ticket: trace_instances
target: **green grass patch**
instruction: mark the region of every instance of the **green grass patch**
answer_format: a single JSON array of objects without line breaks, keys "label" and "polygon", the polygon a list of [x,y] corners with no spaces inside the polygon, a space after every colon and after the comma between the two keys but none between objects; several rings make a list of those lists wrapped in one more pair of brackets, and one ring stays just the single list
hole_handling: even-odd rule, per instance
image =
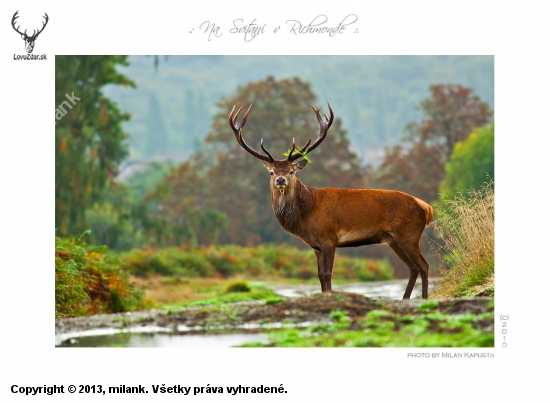
[{"label": "green grass patch", "polygon": [[[460,315],[450,315],[440,312],[419,313],[414,315],[402,315],[383,310],[370,311],[364,318],[357,321],[337,321],[312,326],[305,329],[285,329],[270,333],[268,342],[264,343],[257,342],[244,344],[243,347],[494,347],[494,334],[481,329],[478,323],[492,319],[494,313],[486,313],[479,315],[468,314]],[[329,316],[342,318],[341,311],[335,311]]]},{"label": "green grass patch", "polygon": [[429,301],[422,302],[415,310],[415,312],[429,312],[439,307],[439,302],[434,300],[427,300]]},{"label": "green grass patch", "polygon": [[200,299],[180,304],[176,304],[166,305],[160,308],[168,310],[172,312],[177,312],[178,308],[196,306],[216,305],[227,304],[244,301],[266,300],[266,303],[273,304],[284,301],[284,299],[268,289],[260,287],[250,287],[248,291],[229,292],[225,291],[221,292],[218,296],[206,299]]}]

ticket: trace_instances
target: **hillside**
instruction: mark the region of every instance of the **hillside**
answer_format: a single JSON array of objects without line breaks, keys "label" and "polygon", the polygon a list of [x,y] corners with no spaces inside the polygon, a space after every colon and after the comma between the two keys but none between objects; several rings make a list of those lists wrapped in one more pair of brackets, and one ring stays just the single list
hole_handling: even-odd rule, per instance
[{"label": "hillside", "polygon": [[141,160],[153,157],[154,143],[167,140],[169,153],[155,158],[182,160],[201,147],[213,115],[218,112],[216,104],[221,98],[233,95],[239,86],[271,75],[278,79],[295,76],[311,83],[313,92],[318,95],[318,105],[324,105],[327,100],[333,105],[337,117],[342,119],[353,149],[365,162],[376,166],[384,146],[397,143],[406,124],[420,117],[415,106],[428,95],[428,86],[440,83],[454,83],[473,88],[476,94],[493,108],[494,102],[494,58],[490,56],[178,56],[160,57],[157,69],[152,56],[130,56],[130,65],[121,71],[136,82],[138,89],[107,88],[104,92],[133,117],[124,127],[130,136],[131,160]]}]

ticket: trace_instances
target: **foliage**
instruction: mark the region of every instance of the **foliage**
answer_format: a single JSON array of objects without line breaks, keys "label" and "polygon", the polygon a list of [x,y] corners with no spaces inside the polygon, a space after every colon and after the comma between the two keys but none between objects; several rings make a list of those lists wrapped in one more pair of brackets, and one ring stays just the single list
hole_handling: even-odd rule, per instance
[{"label": "foliage", "polygon": [[438,217],[434,226],[439,239],[437,247],[444,256],[449,271],[443,278],[434,295],[440,297],[474,296],[489,288],[494,287],[494,196],[493,183],[489,182],[479,189],[472,189],[466,194],[459,193],[454,199],[444,200],[443,205],[438,210]]},{"label": "foliage", "polygon": [[[56,155],[55,162],[55,216],[57,232],[62,236],[80,233],[86,228],[85,211],[95,203],[100,201],[108,184],[116,175],[118,165],[127,156],[126,136],[122,129],[122,123],[129,119],[129,115],[122,113],[116,104],[103,95],[102,89],[109,84],[126,87],[135,87],[134,83],[125,76],[118,72],[117,67],[128,65],[126,56],[56,56],[55,65],[55,99],[56,107],[62,105],[66,113],[62,118],[57,113],[55,144]],[[66,95],[81,98],[74,105],[68,102]]]},{"label": "foliage", "polygon": [[149,244],[149,237],[146,228],[147,219],[144,215],[146,206],[136,200],[130,187],[122,183],[115,183],[106,189],[102,200],[97,202],[86,211],[85,218],[90,231],[86,239],[91,243],[98,245],[105,245],[114,250],[128,250],[134,247],[140,247]]},{"label": "foliage", "polygon": [[148,192],[144,198],[147,208],[147,227],[156,239],[157,244],[162,246],[171,245],[179,246],[186,242],[197,243],[201,245],[208,245],[216,242],[221,230],[228,226],[228,218],[226,214],[212,206],[208,201],[208,186],[215,186],[215,184],[210,184],[205,177],[197,174],[197,167],[189,162],[185,162],[178,167],[171,168],[154,190]]},{"label": "foliage", "polygon": [[113,182],[105,190],[102,199],[86,210],[85,217],[88,227],[91,231],[86,239],[97,245],[105,245],[114,250],[126,250],[151,244],[152,240],[151,233],[157,223],[151,217],[149,211],[150,207],[143,199],[148,189],[156,186],[169,170],[170,164],[151,162],[145,170],[136,172],[124,182]]},{"label": "foliage", "polygon": [[[256,247],[226,246],[213,246],[206,248],[195,248],[191,247],[169,248],[156,250],[150,249],[133,250],[122,255],[123,267],[137,276],[144,276],[148,274],[161,274],[167,276],[176,275],[186,277],[212,277],[225,278],[244,273],[248,277],[256,277],[268,275],[299,279],[317,278],[316,259],[312,250],[306,251],[301,251],[295,248],[286,246],[261,245]],[[361,281],[386,280],[392,278],[392,269],[386,260],[379,261],[336,256],[333,271],[333,279]]]},{"label": "foliage", "polygon": [[123,182],[131,189],[136,200],[142,199],[150,189],[154,189],[169,171],[172,166],[170,162],[164,163],[152,161],[147,164],[145,169],[136,171]]},{"label": "foliage", "polygon": [[120,259],[105,247],[90,246],[75,238],[62,238],[56,237],[55,244],[55,317],[79,316],[106,313],[130,311],[142,307],[142,292],[135,287],[130,280],[130,275],[120,267]]},{"label": "foliage", "polygon": [[[304,147],[297,146],[293,152],[293,156],[295,154],[300,154],[302,158],[311,164],[313,162],[312,161],[307,154],[307,151],[302,148]],[[290,155],[291,149],[288,149],[287,151],[282,154],[282,155],[287,157]]]},{"label": "foliage", "polygon": [[463,190],[483,187],[487,180],[487,177],[494,178],[494,123],[489,126],[478,128],[469,135],[467,139],[456,143],[454,150],[447,164],[445,178],[441,184],[440,189],[440,199],[444,195],[453,196],[457,189]]},{"label": "foliage", "polygon": [[434,85],[430,87],[431,96],[420,103],[420,109],[426,118],[420,122],[411,122],[406,127],[405,144],[388,149],[383,162],[375,176],[375,186],[383,188],[400,190],[418,197],[427,202],[437,201],[437,192],[445,174],[445,166],[457,142],[463,141],[476,128],[487,124],[492,117],[493,113],[487,104],[474,95],[472,89],[457,85]]},{"label": "foliage", "polygon": [[247,282],[243,281],[237,281],[239,282],[234,282],[228,285],[226,289],[226,293],[237,292],[249,292],[251,289]]}]

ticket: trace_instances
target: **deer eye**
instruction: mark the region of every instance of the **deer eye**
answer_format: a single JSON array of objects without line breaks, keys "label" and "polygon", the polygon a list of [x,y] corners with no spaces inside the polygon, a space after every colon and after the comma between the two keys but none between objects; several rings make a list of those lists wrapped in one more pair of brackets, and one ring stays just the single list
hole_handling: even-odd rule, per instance
[{"label": "deer eye", "polygon": [[294,171],[290,171],[290,175],[293,175],[294,173]]},{"label": "deer eye", "polygon": [[273,176],[274,174],[274,172],[270,171],[270,175]]}]

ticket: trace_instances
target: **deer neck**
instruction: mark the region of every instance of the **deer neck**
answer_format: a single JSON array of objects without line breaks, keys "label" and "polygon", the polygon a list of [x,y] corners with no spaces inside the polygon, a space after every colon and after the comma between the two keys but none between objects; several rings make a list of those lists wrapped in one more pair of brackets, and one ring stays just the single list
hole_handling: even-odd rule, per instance
[{"label": "deer neck", "polygon": [[294,187],[286,189],[282,192],[274,186],[271,189],[272,205],[275,216],[284,230],[293,234],[298,234],[307,217],[313,208],[314,204],[314,196],[312,190],[307,187],[296,177]]}]

